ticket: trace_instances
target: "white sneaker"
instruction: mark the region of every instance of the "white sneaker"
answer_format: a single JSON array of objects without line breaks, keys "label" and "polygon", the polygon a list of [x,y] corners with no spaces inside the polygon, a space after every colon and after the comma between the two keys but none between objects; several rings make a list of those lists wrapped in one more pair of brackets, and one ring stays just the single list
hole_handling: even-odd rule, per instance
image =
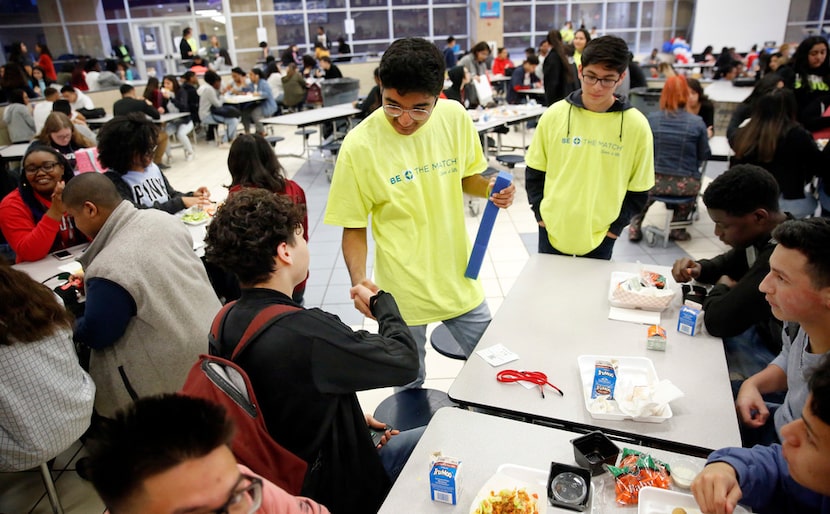
[{"label": "white sneaker", "polygon": [[194,152],[186,152],[185,155],[185,160],[188,162],[193,161],[194,157]]}]

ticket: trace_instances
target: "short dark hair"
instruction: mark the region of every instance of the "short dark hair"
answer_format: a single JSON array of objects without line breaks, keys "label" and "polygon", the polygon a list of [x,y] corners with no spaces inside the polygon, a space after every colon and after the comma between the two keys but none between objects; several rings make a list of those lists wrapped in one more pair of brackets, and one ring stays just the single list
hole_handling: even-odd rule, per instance
[{"label": "short dark hair", "polygon": [[241,190],[229,196],[225,204],[219,208],[207,230],[205,257],[208,262],[236,275],[242,285],[246,286],[264,282],[276,270],[274,260],[279,245],[283,243],[293,243],[296,237],[295,230],[302,225],[302,215],[291,199],[286,196],[258,188]]},{"label": "short dark hair", "polygon": [[830,219],[821,217],[785,221],[772,232],[772,236],[785,248],[796,250],[804,254],[808,262],[808,270],[813,284],[818,289],[830,286]]},{"label": "short dark hair", "polygon": [[538,56],[534,55],[531,55],[526,58],[526,62],[529,64],[534,65],[538,65],[539,61]]},{"label": "short dark hair", "polygon": [[817,367],[813,371],[808,381],[808,386],[809,390],[812,394],[812,399],[809,406],[812,411],[819,419],[825,423],[830,424],[830,356],[825,355]]},{"label": "short dark hair", "polygon": [[59,91],[55,88],[51,86],[45,88],[43,92],[44,98],[54,95],[59,93]]},{"label": "short dark hair", "polygon": [[204,79],[205,83],[211,86],[213,86],[217,81],[221,81],[221,79],[219,75],[213,71],[212,70],[208,70],[204,75]]},{"label": "short dark hair", "polygon": [[490,47],[486,42],[482,41],[477,43],[470,49],[470,53],[473,54],[483,51],[488,51],[486,52],[490,53]]},{"label": "short dark hair", "polygon": [[265,77],[264,73],[261,69],[257,68],[253,68],[251,69],[251,73],[252,73],[261,79]]},{"label": "short dark hair", "polygon": [[383,55],[380,64],[379,76],[383,88],[395,89],[402,95],[412,92],[429,94],[437,97],[443,91],[445,67],[445,61],[441,53],[436,46],[422,38],[405,38],[393,42]]},{"label": "short dark hair", "polygon": [[448,36],[446,40],[447,43],[452,43],[456,41],[456,37],[455,39],[454,36]]},{"label": "short dark hair", "polygon": [[331,58],[328,56],[321,56],[319,60],[319,61],[328,63],[329,64],[333,63],[332,62]]},{"label": "short dark hair", "polygon": [[625,71],[629,63],[630,55],[630,51],[625,41],[617,36],[606,35],[591,40],[587,44],[583,51],[581,59],[583,68],[590,65],[597,64],[614,70],[621,74]]},{"label": "short dark hair", "polygon": [[82,206],[86,202],[90,202],[99,207],[113,209],[121,203],[122,199],[113,182],[106,175],[98,173],[82,173],[66,183],[62,198],[65,205],[73,208]]},{"label": "short dark hair", "polygon": [[55,112],[61,112],[67,116],[71,116],[71,105],[69,101],[65,99],[58,99],[53,103],[52,110]]},{"label": "short dark hair", "polygon": [[25,104],[24,93],[23,89],[19,88],[15,88],[7,92],[7,99],[10,104]]},{"label": "short dark hair", "polygon": [[247,73],[240,67],[235,67],[231,69],[231,72],[234,73],[241,75],[245,75]]},{"label": "short dark hair", "polygon": [[131,84],[125,83],[119,87],[120,94],[122,95],[122,96],[134,90],[135,88]]},{"label": "short dark hair", "polygon": [[66,85],[61,88],[61,93],[74,93],[76,92],[74,87],[70,85]]},{"label": "short dark hair", "polygon": [[755,165],[747,164],[741,164],[731,168],[713,180],[703,193],[703,201],[707,208],[722,210],[731,216],[744,216],[760,208],[765,209],[771,213],[779,211],[779,187],[774,177],[765,169]]},{"label": "short dark hair", "polygon": [[204,457],[224,445],[230,445],[235,427],[223,407],[203,399],[179,395],[168,394],[141,398],[117,413],[114,419],[103,419],[85,444],[89,454],[83,465],[85,473],[108,508],[115,512],[124,511],[135,494],[139,494],[146,479],[166,471],[188,460]]},{"label": "short dark hair", "polygon": [[157,144],[159,128],[142,113],[135,112],[122,116],[116,116],[102,127],[98,136],[99,162],[111,170],[121,174],[127,173],[130,169],[135,156],[146,154]]},{"label": "short dark hair", "polygon": [[189,81],[192,77],[196,75],[194,71],[188,70],[182,75],[182,79],[185,81]]},{"label": "short dark hair", "polygon": [[187,27],[183,29],[183,37],[185,37],[192,33],[192,29],[189,27]]}]

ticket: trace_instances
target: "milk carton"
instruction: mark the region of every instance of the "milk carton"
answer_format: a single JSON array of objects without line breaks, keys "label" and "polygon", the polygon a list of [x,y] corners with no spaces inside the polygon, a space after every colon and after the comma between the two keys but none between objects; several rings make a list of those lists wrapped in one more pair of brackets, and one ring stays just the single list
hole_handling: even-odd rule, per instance
[{"label": "milk carton", "polygon": [[703,319],[703,312],[700,307],[700,304],[688,300],[681,308],[678,315],[678,320],[677,329],[678,331],[687,335],[693,336],[700,331],[700,327]]},{"label": "milk carton", "polygon": [[439,452],[433,455],[431,462],[429,479],[431,500],[456,505],[461,493],[461,461],[451,457],[444,456]]}]

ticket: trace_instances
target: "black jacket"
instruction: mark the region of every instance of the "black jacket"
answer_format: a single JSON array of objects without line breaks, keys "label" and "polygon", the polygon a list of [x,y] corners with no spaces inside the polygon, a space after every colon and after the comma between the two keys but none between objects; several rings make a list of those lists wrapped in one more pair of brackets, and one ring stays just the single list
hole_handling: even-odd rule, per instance
[{"label": "black jacket", "polygon": [[122,116],[134,112],[141,112],[149,116],[154,119],[160,119],[160,114],[156,109],[149,105],[142,99],[141,100],[133,98],[122,98],[113,103],[113,116]]},{"label": "black jacket", "polygon": [[[377,511],[391,485],[372,441],[355,391],[406,384],[415,379],[419,365],[416,346],[392,296],[381,291],[371,309],[379,323],[379,335],[362,331],[354,332],[335,316],[318,309],[303,309],[289,313],[270,326],[237,357],[236,361],[248,374],[260,405],[268,431],[275,440],[309,463],[302,494],[327,506],[333,514]],[[229,312],[219,339],[221,357],[229,358],[247,326],[261,309],[273,304],[297,305],[287,296],[271,289],[243,289],[241,298]]]}]

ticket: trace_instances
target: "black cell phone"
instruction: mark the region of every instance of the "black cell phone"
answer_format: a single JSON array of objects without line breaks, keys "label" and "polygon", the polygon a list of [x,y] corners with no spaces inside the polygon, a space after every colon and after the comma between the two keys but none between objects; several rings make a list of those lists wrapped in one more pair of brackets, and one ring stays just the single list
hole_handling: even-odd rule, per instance
[{"label": "black cell phone", "polygon": [[70,251],[66,250],[60,250],[53,252],[51,255],[57,259],[60,260],[64,260],[69,259],[73,257],[73,255]]},{"label": "black cell phone", "polygon": [[391,425],[387,425],[382,429],[376,429],[369,426],[369,433],[372,439],[373,445],[376,446],[381,443],[381,439],[385,432],[393,429]]}]

